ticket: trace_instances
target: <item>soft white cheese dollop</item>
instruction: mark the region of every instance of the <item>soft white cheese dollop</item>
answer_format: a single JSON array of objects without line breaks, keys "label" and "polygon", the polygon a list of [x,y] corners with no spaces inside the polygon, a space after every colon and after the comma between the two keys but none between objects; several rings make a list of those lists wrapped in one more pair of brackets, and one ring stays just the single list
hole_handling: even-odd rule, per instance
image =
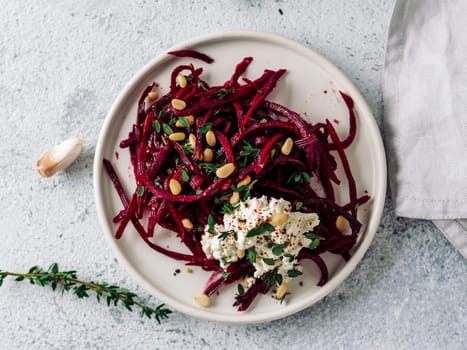
[{"label": "soft white cheese dollop", "polygon": [[[319,223],[319,218],[317,214],[311,213],[291,212],[291,203],[283,199],[270,198],[263,196],[259,198],[254,197],[241,202],[232,212],[224,215],[223,224],[216,224],[211,229],[207,224],[202,240],[202,248],[208,257],[218,260],[223,268],[238,260],[239,256],[243,256],[242,251],[247,251],[247,256],[255,257],[253,264],[255,268],[254,277],[259,278],[265,273],[277,268],[277,273],[282,275],[284,282],[289,279],[288,270],[300,270],[296,256],[303,247],[308,247],[312,241],[304,235],[312,231]],[[288,213],[288,220],[282,224],[275,227],[273,233],[265,230],[259,235],[247,237],[249,231],[259,227],[264,223],[270,223],[272,216],[277,213]]]}]

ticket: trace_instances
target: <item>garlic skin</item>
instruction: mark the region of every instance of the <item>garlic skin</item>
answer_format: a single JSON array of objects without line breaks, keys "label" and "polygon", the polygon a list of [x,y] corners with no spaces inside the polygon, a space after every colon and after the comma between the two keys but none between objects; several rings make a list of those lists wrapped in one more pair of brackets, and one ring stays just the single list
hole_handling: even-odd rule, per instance
[{"label": "garlic skin", "polygon": [[37,169],[40,175],[44,177],[50,177],[62,170],[68,167],[78,156],[82,149],[82,145],[84,140],[81,136],[80,138],[70,138],[55,146],[41,157],[37,162]]}]

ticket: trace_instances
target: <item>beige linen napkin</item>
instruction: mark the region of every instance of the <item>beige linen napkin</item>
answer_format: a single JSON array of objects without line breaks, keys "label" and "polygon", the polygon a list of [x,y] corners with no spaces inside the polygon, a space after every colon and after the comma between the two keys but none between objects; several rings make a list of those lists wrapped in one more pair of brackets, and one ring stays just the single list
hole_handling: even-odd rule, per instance
[{"label": "beige linen napkin", "polygon": [[385,113],[384,118],[390,184],[393,202],[397,215],[414,218],[431,219],[455,247],[467,258],[467,37],[466,33],[467,17],[467,0],[398,0],[395,5],[388,36],[383,88]]}]

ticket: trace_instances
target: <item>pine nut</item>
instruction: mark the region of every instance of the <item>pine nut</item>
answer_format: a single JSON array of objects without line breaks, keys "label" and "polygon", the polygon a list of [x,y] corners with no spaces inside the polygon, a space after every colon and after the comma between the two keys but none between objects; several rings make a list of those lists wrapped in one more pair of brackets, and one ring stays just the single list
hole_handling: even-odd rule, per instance
[{"label": "pine nut", "polygon": [[248,175],[243,178],[243,179],[238,182],[236,186],[239,187],[246,186],[250,184],[251,182],[251,177]]},{"label": "pine nut", "polygon": [[213,162],[214,154],[212,150],[213,149],[207,148],[203,151],[203,161],[207,163]]},{"label": "pine nut", "polygon": [[235,169],[235,165],[232,163],[227,163],[216,170],[216,176],[219,178],[226,178],[231,175],[234,171]]},{"label": "pine nut", "polygon": [[173,133],[168,136],[170,140],[175,141],[181,141],[185,140],[186,136],[185,133],[181,132],[177,132]]},{"label": "pine nut", "polygon": [[176,82],[181,88],[185,88],[187,85],[187,80],[185,76],[179,73],[176,78]]},{"label": "pine nut", "polygon": [[344,216],[340,215],[336,218],[336,220],[335,224],[337,229],[342,233],[345,231],[348,221],[347,220]]},{"label": "pine nut", "polygon": [[206,141],[209,146],[214,147],[216,144],[216,137],[213,131],[211,130],[209,130],[206,134]]},{"label": "pine nut", "polygon": [[283,282],[278,288],[276,292],[276,299],[282,299],[285,295],[287,291],[288,287],[288,284],[285,282]]},{"label": "pine nut", "polygon": [[172,194],[176,195],[180,194],[182,190],[182,186],[181,186],[180,182],[175,179],[170,179],[169,184],[169,188]]},{"label": "pine nut", "polygon": [[210,299],[208,295],[204,294],[199,294],[194,297],[195,302],[199,305],[203,307],[208,307],[210,304]]},{"label": "pine nut", "polygon": [[238,204],[240,200],[240,196],[239,192],[233,192],[229,200],[230,204],[234,205]]},{"label": "pine nut", "polygon": [[190,133],[188,137],[188,141],[190,146],[192,149],[193,150],[195,149],[196,145],[196,136],[194,134]]},{"label": "pine nut", "polygon": [[192,222],[189,218],[185,218],[181,220],[182,224],[185,229],[190,230],[194,228],[192,227],[194,227]]},{"label": "pine nut", "polygon": [[240,260],[241,259],[245,256],[245,250],[243,249],[238,249],[237,252],[237,256]]},{"label": "pine nut", "polygon": [[287,156],[288,155],[291,153],[294,143],[292,138],[290,137],[288,137],[283,144],[281,148],[281,152],[282,154]]},{"label": "pine nut", "polygon": [[288,219],[289,215],[285,213],[281,212],[280,213],[276,213],[272,216],[271,220],[271,224],[274,226],[279,226],[283,224],[288,221]]},{"label": "pine nut", "polygon": [[178,99],[172,99],[171,102],[172,107],[177,110],[184,110],[186,108],[186,104],[185,101]]},{"label": "pine nut", "polygon": [[148,94],[148,98],[151,100],[156,100],[159,96],[158,92],[156,91],[150,91]]},{"label": "pine nut", "polygon": [[[188,123],[190,126],[194,125],[195,119],[193,115],[189,115],[189,116],[180,117],[179,119],[185,119]],[[185,127],[185,125],[181,123],[178,119],[175,125],[177,127]]]}]

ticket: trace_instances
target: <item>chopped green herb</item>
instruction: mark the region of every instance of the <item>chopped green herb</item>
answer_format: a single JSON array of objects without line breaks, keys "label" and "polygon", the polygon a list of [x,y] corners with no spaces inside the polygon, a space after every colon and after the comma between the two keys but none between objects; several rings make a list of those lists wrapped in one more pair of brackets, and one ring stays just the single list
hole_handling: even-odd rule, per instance
[{"label": "chopped green herb", "polygon": [[203,193],[203,190],[199,189],[195,191],[195,194],[199,195],[199,194]]},{"label": "chopped green herb", "polygon": [[267,119],[266,118],[262,118],[260,121],[260,123],[266,123],[267,121]]},{"label": "chopped green herb", "polygon": [[293,269],[288,271],[287,272],[288,277],[295,278],[293,277],[297,277],[303,274],[301,273],[303,272]]},{"label": "chopped green herb", "polygon": [[164,123],[163,125],[162,123],[162,128],[165,134],[169,135],[173,133],[173,130],[172,129],[168,124]]},{"label": "chopped green herb", "polygon": [[152,124],[152,128],[158,133],[160,133],[161,129],[161,126],[159,121],[157,120],[155,120]]},{"label": "chopped green herb", "polygon": [[279,7],[278,11],[280,15],[283,15],[284,14],[282,9],[280,8]]},{"label": "chopped green herb", "polygon": [[190,178],[186,170],[184,168],[181,173],[181,177],[182,179],[185,183],[189,182]]},{"label": "chopped green herb", "polygon": [[172,128],[176,123],[176,119],[170,119],[169,122],[169,124]]},{"label": "chopped green herb", "polygon": [[184,117],[182,117],[178,119],[178,123],[179,121],[181,125],[182,124],[184,127],[189,128],[190,128],[190,126],[189,121]]},{"label": "chopped green herb", "polygon": [[204,134],[211,130],[212,126],[212,123],[211,122],[207,122],[209,123],[205,123],[202,127],[199,128],[199,132],[202,134]]},{"label": "chopped green herb", "polygon": [[264,263],[271,266],[275,265],[275,260],[271,258],[263,258]]},{"label": "chopped green herb", "polygon": [[215,163],[199,163],[199,166],[203,168],[205,168],[204,169],[208,175],[211,175],[215,174],[216,170],[222,165]]},{"label": "chopped green herb", "polygon": [[285,253],[284,256],[285,257],[289,259],[289,262],[291,262],[295,260],[295,256],[294,255],[289,253]]},{"label": "chopped green herb", "polygon": [[210,214],[208,217],[208,231],[209,233],[213,233],[214,231],[215,220],[214,219]]},{"label": "chopped green herb", "polygon": [[309,248],[312,249],[316,249],[320,244],[320,240],[321,239],[317,238],[315,239],[310,243]]},{"label": "chopped green herb", "polygon": [[257,236],[263,234],[267,232],[274,232],[275,230],[274,226],[269,223],[265,222],[259,225],[259,226],[248,231],[246,237],[250,237]]},{"label": "chopped green herb", "polygon": [[274,246],[272,249],[272,253],[277,256],[279,256],[283,253],[284,249],[288,246],[289,243],[287,242],[284,243],[279,245]]},{"label": "chopped green herb", "polygon": [[255,250],[253,249],[248,249],[246,253],[247,260],[252,264],[256,263],[256,258],[257,254]]},{"label": "chopped green herb", "polygon": [[229,236],[229,235],[233,233],[233,231],[223,231],[225,232],[221,232],[218,237],[223,240]]},{"label": "chopped green herb", "polygon": [[302,176],[305,181],[309,183],[311,182],[311,176],[306,172],[302,172]]},{"label": "chopped green herb", "polygon": [[244,294],[244,286],[243,288],[242,284],[238,284],[237,287],[238,294],[239,296]]},{"label": "chopped green herb", "polygon": [[230,273],[231,272],[227,272],[225,271],[221,274],[222,278],[224,278],[225,279],[229,277]]},{"label": "chopped green herb", "polygon": [[228,95],[229,94],[229,90],[225,88],[223,88],[219,89],[216,93],[216,96],[221,99]]},{"label": "chopped green herb", "polygon": [[300,200],[299,202],[297,202],[295,207],[298,212],[301,208],[302,208],[303,204],[302,200],[301,202]]},{"label": "chopped green herb", "polygon": [[163,110],[162,110],[158,113],[158,117],[156,118],[161,119],[165,116],[165,111]]},{"label": "chopped green herb", "polygon": [[283,278],[281,274],[277,274],[276,273],[275,278],[276,283],[278,286],[282,284]]},{"label": "chopped green herb", "polygon": [[142,185],[138,190],[136,193],[138,197],[144,196],[143,195],[145,191],[145,187]]}]

